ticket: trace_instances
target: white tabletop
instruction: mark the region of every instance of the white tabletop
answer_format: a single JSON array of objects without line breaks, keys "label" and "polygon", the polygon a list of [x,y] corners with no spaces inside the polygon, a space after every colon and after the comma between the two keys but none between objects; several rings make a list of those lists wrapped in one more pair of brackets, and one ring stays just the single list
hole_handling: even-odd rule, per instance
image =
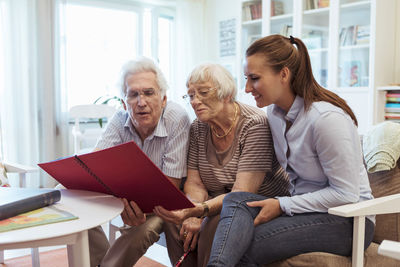
[{"label": "white tabletop", "polygon": [[123,209],[123,203],[116,197],[99,193],[86,191],[61,189],[61,200],[57,203],[53,205],[58,208],[67,211],[78,217],[80,219],[37,226],[0,233],[0,249],[5,248],[18,248],[29,247],[30,243],[39,246],[44,246],[57,245],[57,241],[53,244],[48,240],[63,236],[67,237],[80,232],[96,227],[109,221],[119,215]]}]

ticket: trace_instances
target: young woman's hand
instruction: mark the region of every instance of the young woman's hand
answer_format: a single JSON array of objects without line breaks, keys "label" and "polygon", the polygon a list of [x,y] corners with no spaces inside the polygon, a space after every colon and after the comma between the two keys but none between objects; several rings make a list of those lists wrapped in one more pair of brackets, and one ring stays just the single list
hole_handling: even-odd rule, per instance
[{"label": "young woman's hand", "polygon": [[264,200],[259,201],[247,202],[246,204],[250,207],[260,207],[261,209],[259,213],[254,220],[254,225],[256,226],[263,223],[267,222],[281,215],[282,211],[278,200],[273,198],[269,198]]}]

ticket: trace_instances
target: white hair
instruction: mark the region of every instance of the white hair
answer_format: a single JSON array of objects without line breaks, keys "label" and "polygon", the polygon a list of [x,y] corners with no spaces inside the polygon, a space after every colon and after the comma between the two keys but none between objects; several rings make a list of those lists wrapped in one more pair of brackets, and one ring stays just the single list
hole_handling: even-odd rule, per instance
[{"label": "white hair", "polygon": [[219,99],[223,99],[231,95],[231,102],[235,101],[237,90],[235,81],[233,77],[229,71],[221,65],[213,63],[204,63],[195,67],[190,74],[187,79],[186,85],[188,88],[190,84],[196,84],[208,82],[212,82],[217,88],[217,94]]},{"label": "white hair", "polygon": [[161,92],[162,99],[166,94],[167,88],[168,90],[168,85],[164,75],[159,67],[155,63],[154,61],[149,58],[141,56],[133,60],[126,62],[123,66],[121,70],[120,79],[120,84],[121,96],[124,97],[127,91],[126,78],[130,75],[146,72],[153,72],[156,76],[156,81],[159,88]]}]

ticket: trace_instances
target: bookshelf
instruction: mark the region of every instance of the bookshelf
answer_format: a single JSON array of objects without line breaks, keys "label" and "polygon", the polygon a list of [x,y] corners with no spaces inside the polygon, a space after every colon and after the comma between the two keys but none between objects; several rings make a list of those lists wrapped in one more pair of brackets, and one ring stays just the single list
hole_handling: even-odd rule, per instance
[{"label": "bookshelf", "polygon": [[[377,0],[258,0],[261,4],[261,17],[250,23],[243,20],[239,30],[241,38],[240,56],[237,61],[239,67],[237,77],[243,77],[242,63],[244,58],[244,53],[251,41],[259,37],[274,34],[291,35],[301,38],[308,47],[315,78],[320,84],[339,95],[346,100],[355,113],[359,122],[359,133],[364,133],[374,124],[382,121],[381,107],[383,98],[377,87],[383,84],[389,84],[394,82],[394,70],[387,67],[395,65],[394,59],[396,41],[395,36],[396,12],[398,1],[390,0],[381,1]],[[244,78],[239,78],[238,83],[239,92],[243,92],[245,84]],[[240,1],[242,11],[244,6],[253,1]],[[248,100],[243,94],[239,94],[239,100]]]}]

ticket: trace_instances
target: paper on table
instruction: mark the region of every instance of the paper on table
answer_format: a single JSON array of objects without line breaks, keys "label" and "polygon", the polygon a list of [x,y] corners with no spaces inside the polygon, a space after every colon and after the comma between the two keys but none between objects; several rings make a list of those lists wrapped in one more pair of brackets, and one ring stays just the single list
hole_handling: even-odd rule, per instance
[{"label": "paper on table", "polygon": [[0,221],[0,233],[3,232],[19,229],[35,226],[53,223],[65,221],[70,220],[78,219],[78,217],[66,211],[64,211],[53,206],[48,206],[28,212],[6,219]]}]

